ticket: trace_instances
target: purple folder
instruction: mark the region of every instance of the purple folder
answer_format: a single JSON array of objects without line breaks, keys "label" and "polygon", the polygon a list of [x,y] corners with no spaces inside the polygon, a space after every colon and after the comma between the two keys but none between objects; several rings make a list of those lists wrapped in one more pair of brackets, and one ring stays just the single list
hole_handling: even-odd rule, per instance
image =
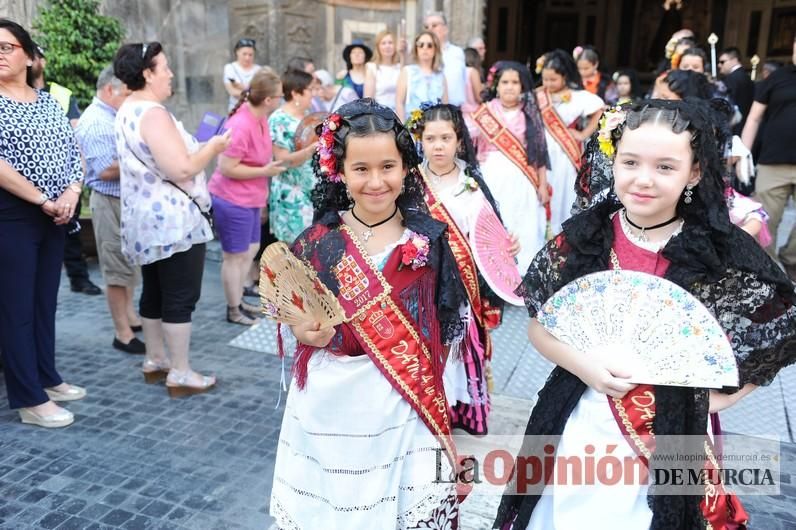
[{"label": "purple folder", "polygon": [[195,134],[195,138],[200,142],[205,142],[214,136],[220,134],[223,130],[226,118],[211,112],[205,112]]}]

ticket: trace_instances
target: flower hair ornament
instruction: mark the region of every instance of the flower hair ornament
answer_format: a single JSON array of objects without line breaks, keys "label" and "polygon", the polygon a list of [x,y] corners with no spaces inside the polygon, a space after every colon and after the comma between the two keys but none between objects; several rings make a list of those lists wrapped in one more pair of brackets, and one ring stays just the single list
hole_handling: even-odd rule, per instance
[{"label": "flower hair ornament", "polygon": [[574,59],[577,61],[579,56],[583,53],[584,49],[582,46],[576,46],[573,50],[572,54]]},{"label": "flower hair ornament", "polygon": [[665,59],[671,59],[675,51],[679,39],[673,36],[667,43],[665,47]]},{"label": "flower hair ornament", "polygon": [[420,129],[423,123],[423,116],[425,111],[437,105],[441,104],[441,100],[437,100],[436,102],[427,101],[420,104],[419,108],[411,111],[409,117],[404,124],[416,141],[420,141]]},{"label": "flower hair ornament", "polygon": [[619,107],[612,107],[605,111],[600,119],[597,139],[598,139],[600,151],[607,157],[610,158],[615,154],[615,132],[620,126],[624,124],[626,118],[627,112]]},{"label": "flower hair ornament", "polygon": [[319,156],[319,166],[326,179],[332,182],[342,182],[342,178],[337,169],[337,160],[334,154],[334,134],[339,128],[342,122],[342,117],[336,113],[331,113],[324,121],[322,125],[322,129],[316,146],[316,150]]},{"label": "flower hair ornament", "polygon": [[497,70],[497,62],[489,68],[486,80],[486,85],[489,90],[494,89],[495,78]]}]

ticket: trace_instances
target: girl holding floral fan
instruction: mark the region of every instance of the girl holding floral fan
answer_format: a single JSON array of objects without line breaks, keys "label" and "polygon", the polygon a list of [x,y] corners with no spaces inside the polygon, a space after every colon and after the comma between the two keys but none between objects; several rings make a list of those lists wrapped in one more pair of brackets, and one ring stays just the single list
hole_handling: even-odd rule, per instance
[{"label": "girl holding floral fan", "polygon": [[[446,392],[451,408],[452,425],[473,434],[486,434],[489,408],[488,380],[490,371],[489,362],[492,352],[489,330],[496,328],[500,323],[503,301],[490,289],[478,270],[469,245],[469,235],[475,228],[476,218],[483,207],[490,207],[497,213],[497,205],[480,172],[462,113],[457,106],[446,104],[426,104],[411,112],[407,126],[418,142],[424,156],[420,169],[426,188],[426,202],[434,218],[448,224],[448,242],[453,247],[460,278],[475,278],[474,282],[465,282],[468,298],[460,313],[467,322],[467,335],[458,352],[451,352],[444,374]],[[519,250],[519,244],[514,236],[512,252],[515,256]]]},{"label": "girl holding floral fan", "polygon": [[517,236],[522,246],[517,257],[520,271],[524,272],[536,252],[545,244],[545,207],[550,200],[550,191],[547,182],[548,167],[547,158],[547,146],[543,126],[533,93],[533,85],[530,73],[524,65],[510,61],[500,61],[490,68],[487,81],[488,91],[485,95],[485,102],[471,115],[472,125],[471,129],[485,181],[501,210],[502,218],[507,229]]},{"label": "girl holding floral fan", "polygon": [[466,330],[458,310],[467,298],[445,235],[446,225],[431,218],[424,203],[414,142],[393,111],[366,98],[344,105],[319,127],[318,153],[314,156],[314,169],[319,181],[313,193],[314,223],[296,239],[291,251],[316,271],[320,280],[334,293],[346,313],[347,323],[323,330],[316,321],[291,327],[298,342],[292,379],[279,439],[270,509],[280,528],[431,528],[458,529],[458,501],[455,486],[449,482],[455,456],[442,377],[448,349],[457,347]]},{"label": "girl holding floral fan", "polygon": [[[796,291],[786,276],[747,233],[731,224],[723,194],[721,151],[715,136],[715,117],[705,102],[650,100],[625,112],[611,113],[588,145],[577,189],[582,210],[566,223],[562,232],[537,254],[517,292],[523,296],[532,318],[527,335],[540,353],[557,365],[542,389],[527,426],[522,455],[548,455],[551,436],[557,436],[556,457],[599,461],[608,453],[619,462],[640,459],[648,464],[650,477],[658,477],[657,467],[671,468],[672,454],[701,454],[706,471],[718,471],[711,444],[706,441],[709,414],[729,407],[760,385],[769,385],[779,370],[796,360]],[[565,285],[588,274],[610,269],[639,271],[665,278],[688,291],[709,310],[729,338],[738,364],[739,387],[710,390],[703,388],[631,384],[626,368],[615,361],[616,343],[599,348],[602,353],[580,351],[555,338],[535,318],[548,299]],[[720,482],[706,482],[703,495],[684,495],[682,490],[653,493],[644,483],[584,486],[550,478],[540,495],[516,495],[517,482],[510,484],[498,510],[495,528],[522,529],[614,528],[618,520],[625,528],[664,529],[744,529],[749,519],[740,503]],[[683,435],[695,435],[696,446],[687,440]]]}]

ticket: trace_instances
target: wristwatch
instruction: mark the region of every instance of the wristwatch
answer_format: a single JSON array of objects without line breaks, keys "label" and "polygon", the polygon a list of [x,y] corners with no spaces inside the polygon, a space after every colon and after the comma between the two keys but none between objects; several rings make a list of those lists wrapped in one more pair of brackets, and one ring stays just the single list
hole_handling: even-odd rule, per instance
[{"label": "wristwatch", "polygon": [[50,200],[48,196],[44,193],[42,192],[39,197],[39,198],[36,205],[41,206],[45,203]]}]

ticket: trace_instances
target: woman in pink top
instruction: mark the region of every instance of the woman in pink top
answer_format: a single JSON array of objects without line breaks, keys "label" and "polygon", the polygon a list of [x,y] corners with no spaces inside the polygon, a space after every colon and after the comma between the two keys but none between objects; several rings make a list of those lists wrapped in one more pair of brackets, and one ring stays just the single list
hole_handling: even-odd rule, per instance
[{"label": "woman in pink top", "polygon": [[219,162],[208,187],[212,195],[214,220],[223,251],[221,274],[227,305],[227,322],[250,325],[257,322],[256,315],[259,309],[242,301],[244,281],[254,256],[259,248],[261,223],[261,209],[267,205],[269,186],[268,178],[278,174],[285,168],[272,160],[272,144],[267,117],[279,106],[282,95],[281,79],[269,69],[263,69],[254,76],[248,89],[242,93],[226,124],[226,128],[232,131],[232,139],[228,147],[219,157]]}]

